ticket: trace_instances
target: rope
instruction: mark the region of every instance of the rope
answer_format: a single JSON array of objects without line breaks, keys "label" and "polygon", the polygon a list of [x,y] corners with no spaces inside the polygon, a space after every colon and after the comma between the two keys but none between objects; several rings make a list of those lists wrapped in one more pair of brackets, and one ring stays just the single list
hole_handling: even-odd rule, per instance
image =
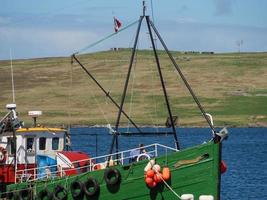
[{"label": "rope", "polygon": [[101,107],[99,102],[96,98],[95,94],[90,90],[89,91],[94,100],[97,105],[98,108],[101,112],[107,124],[110,124],[108,119],[105,113]]},{"label": "rope", "polygon": [[[154,12],[153,4],[153,0],[150,1],[151,5],[151,9],[152,19],[153,23],[155,23]],[[153,38],[155,42],[155,46],[157,49],[157,41],[155,37],[154,39],[154,34],[152,34]]]},{"label": "rope", "polygon": [[140,21],[138,20],[137,20],[133,22],[123,28],[122,28],[116,32],[108,35],[108,36],[105,37],[89,45],[78,51],[74,53],[75,55],[80,54],[86,50],[89,50],[87,49],[91,48],[104,41],[121,32],[136,24],[136,23]]},{"label": "rope", "polygon": [[70,81],[69,85],[70,83],[68,94],[69,95],[68,98],[68,132],[70,132],[71,122],[71,116],[72,118],[71,111],[71,100],[73,88],[73,64],[71,61],[70,68]]},{"label": "rope", "polygon": [[160,178],[166,186],[166,188],[167,186],[169,190],[170,189],[173,194],[179,199],[181,199],[181,195],[180,197],[171,187],[162,177],[159,172],[155,170],[155,171],[159,176]]},{"label": "rope", "polygon": [[154,88],[156,88],[155,85],[155,80],[154,73],[155,75],[152,65],[154,64],[153,62],[150,66],[151,81],[152,93],[152,99],[154,103],[154,106],[151,107],[154,107],[153,114],[151,112],[150,116],[152,124],[156,127],[156,131],[159,132],[158,128],[159,127],[155,126],[158,122],[159,121],[155,119],[158,119],[157,106],[157,102],[155,96]]},{"label": "rope", "polygon": [[92,95],[94,100],[97,105],[98,108],[101,112],[107,124],[111,124],[110,123],[107,116],[106,115],[104,111],[101,107],[99,102],[96,98],[95,94],[90,90],[89,90],[91,95]]}]

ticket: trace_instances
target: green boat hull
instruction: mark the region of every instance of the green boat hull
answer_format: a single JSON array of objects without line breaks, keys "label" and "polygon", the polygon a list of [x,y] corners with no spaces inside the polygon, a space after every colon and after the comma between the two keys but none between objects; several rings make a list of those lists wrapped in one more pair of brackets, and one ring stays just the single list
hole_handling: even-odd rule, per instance
[{"label": "green boat hull", "polygon": [[[67,199],[74,199],[70,189],[72,181],[78,181],[82,183],[86,182],[90,176],[96,179],[99,185],[99,193],[92,198],[89,199],[97,199],[110,200],[114,199],[118,200],[129,199],[137,200],[150,199],[177,199],[176,194],[180,196],[184,194],[194,194],[194,199],[198,199],[200,195],[212,195],[216,200],[220,199],[220,161],[221,145],[220,143],[208,142],[208,143],[165,155],[156,158],[156,163],[162,167],[167,165],[170,169],[171,173],[171,178],[166,182],[171,188],[170,190],[164,183],[160,183],[154,188],[149,188],[144,181],[144,169],[148,162],[149,161],[145,160],[127,165],[120,166],[120,165],[115,166],[114,168],[118,169],[121,175],[121,180],[118,184],[111,187],[107,186],[104,177],[105,170],[101,170],[83,173],[78,175],[33,182],[27,183],[19,183],[8,186],[8,191],[18,191],[27,188],[31,190],[33,199],[37,198],[42,190],[47,189],[50,193],[55,193],[55,188],[59,185],[63,186],[67,192]],[[79,199],[88,199],[87,195],[83,195],[83,197],[79,197]],[[19,195],[14,192],[15,196]],[[180,164],[178,167],[176,163]]]}]

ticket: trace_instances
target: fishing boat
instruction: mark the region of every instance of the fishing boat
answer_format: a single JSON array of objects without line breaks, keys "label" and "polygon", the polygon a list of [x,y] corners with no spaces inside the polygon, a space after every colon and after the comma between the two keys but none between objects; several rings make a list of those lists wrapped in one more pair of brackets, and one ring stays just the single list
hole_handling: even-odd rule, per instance
[{"label": "fishing boat", "polygon": [[[68,133],[63,129],[35,126],[31,128],[24,128],[16,116],[15,105],[7,105],[9,112],[1,121],[0,175],[2,186],[1,192],[4,198],[11,199],[53,199],[57,200],[78,199],[117,199],[176,199],[191,200],[195,199],[204,200],[220,200],[221,174],[227,169],[222,159],[222,140],[227,137],[227,129],[218,131],[214,128],[212,117],[205,111],[163,40],[154,24],[146,13],[145,5],[143,2],[143,13],[140,17],[131,54],[129,66],[120,103],[116,102],[111,95],[96,79],[78,58],[76,53],[71,56],[72,62],[76,62],[94,82],[111,102],[119,109],[115,126],[109,126],[112,139],[108,154],[96,157],[92,157],[81,152],[74,152],[69,150]],[[124,110],[124,105],[129,81],[137,47],[141,25],[144,20],[146,22],[159,76],[168,115],[166,125],[172,130],[168,133],[173,135],[175,145],[172,147],[157,143],[146,145],[141,145],[137,148],[118,151],[119,136],[126,134],[119,130],[122,114],[127,118],[139,134],[145,134]],[[176,128],[175,117],[172,112],[165,85],[158,54],[153,37],[154,33],[164,48],[174,67],[192,96],[205,120],[211,129],[211,138],[207,142],[185,149],[180,149]],[[36,118],[40,112],[32,112],[32,116]]]}]

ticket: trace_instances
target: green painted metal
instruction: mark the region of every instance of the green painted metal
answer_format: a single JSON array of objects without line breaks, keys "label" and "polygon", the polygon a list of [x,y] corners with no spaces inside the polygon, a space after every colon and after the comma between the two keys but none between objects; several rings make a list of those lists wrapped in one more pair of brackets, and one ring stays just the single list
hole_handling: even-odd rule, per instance
[{"label": "green painted metal", "polygon": [[[219,200],[220,191],[220,147],[220,143],[215,144],[212,140],[211,142],[169,154],[164,155],[156,158],[156,163],[162,167],[167,165],[171,171],[171,179],[167,182],[178,195],[187,194],[193,194],[196,200],[201,195],[213,195],[215,200]],[[32,183],[28,183],[14,184],[7,187],[9,191],[19,190],[30,187],[35,197],[44,189],[46,188],[52,193],[58,184],[65,187],[68,193],[67,199],[73,199],[70,188],[71,183],[76,180],[81,181],[83,184],[89,177],[93,177],[98,181],[100,188],[99,195],[93,198],[94,199],[104,200],[108,199],[110,200],[114,199],[118,200],[129,199],[137,200],[150,199],[156,200],[157,199],[178,199],[163,183],[158,184],[155,188],[151,189],[146,186],[144,179],[144,169],[147,164],[147,160],[133,163],[129,165],[122,165],[114,166],[121,172],[121,183],[111,188],[106,185],[104,178],[104,174],[105,170],[92,171],[69,177],[45,180]],[[181,165],[180,167],[176,168],[174,166],[178,161],[193,160],[200,157],[202,155],[202,159],[194,163]],[[81,199],[86,199],[85,195],[84,198],[78,198]]]}]

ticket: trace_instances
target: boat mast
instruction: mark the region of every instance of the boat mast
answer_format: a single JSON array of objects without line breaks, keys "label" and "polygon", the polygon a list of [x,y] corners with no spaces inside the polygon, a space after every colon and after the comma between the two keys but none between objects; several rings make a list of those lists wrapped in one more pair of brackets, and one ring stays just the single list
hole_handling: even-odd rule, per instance
[{"label": "boat mast", "polygon": [[139,23],[136,34],[134,45],[132,51],[131,59],[130,62],[126,79],[122,96],[120,107],[118,114],[115,128],[115,132],[112,139],[112,142],[109,154],[112,154],[114,146],[114,142],[116,145],[116,154],[118,151],[118,130],[122,111],[124,104],[125,99],[129,81],[132,67],[134,58],[136,53],[136,49],[139,35],[142,22],[143,18],[146,18],[149,34],[153,48],[155,58],[157,65],[158,72],[160,77],[162,87],[169,116],[171,122],[172,130],[175,140],[175,145],[178,150],[180,149],[178,139],[176,134],[176,130],[171,111],[166,88],[164,82],[163,76],[162,74],[158,56],[155,45],[149,21],[149,16],[146,16],[146,10],[145,1],[143,1],[143,14],[144,15],[140,16]]},{"label": "boat mast", "polygon": [[[139,35],[142,22],[144,16],[140,16],[139,22],[137,30],[135,39],[134,44],[132,51],[130,62],[127,75],[126,81],[124,85],[124,88],[121,101],[120,107],[117,118],[115,128],[115,132],[113,136],[112,141],[111,147],[109,153],[110,154],[112,154],[115,141],[116,143],[116,154],[118,151],[118,131],[121,115],[123,108],[126,95],[127,90],[130,77],[132,67],[136,52],[137,44]],[[118,154],[117,155],[118,157]]]}]

